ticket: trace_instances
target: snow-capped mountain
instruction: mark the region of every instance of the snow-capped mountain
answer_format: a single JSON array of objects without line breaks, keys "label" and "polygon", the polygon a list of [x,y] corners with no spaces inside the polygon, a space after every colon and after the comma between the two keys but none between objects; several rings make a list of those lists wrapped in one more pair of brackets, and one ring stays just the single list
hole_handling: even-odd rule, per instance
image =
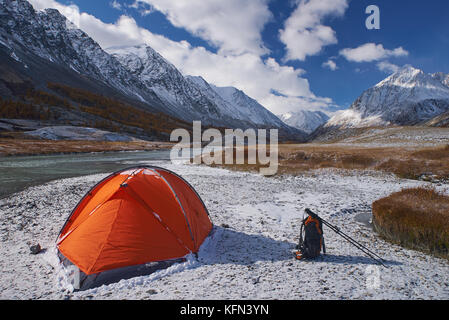
[{"label": "snow-capped mountain", "polygon": [[108,48],[107,51],[123,64],[133,75],[137,77],[148,87],[152,89],[171,111],[173,115],[183,115],[183,119],[200,119],[207,123],[218,123],[235,126],[242,121],[247,122],[249,126],[286,127],[277,117],[253,99],[249,97],[243,92],[233,87],[217,87],[208,83],[202,77],[194,76],[183,76],[179,70],[148,45],[141,45],[129,47]]},{"label": "snow-capped mountain", "polygon": [[[130,104],[156,112],[160,112],[185,121],[200,120],[206,125],[235,128],[264,127],[283,129],[285,133],[301,136],[301,132],[284,124],[273,114],[242,92],[234,88],[218,88],[204,84],[199,85],[193,77],[185,77],[175,67],[149,46],[145,45],[128,48],[111,48],[108,53],[96,42],[55,9],[35,10],[27,0],[0,0],[0,67],[9,70],[24,83],[29,83],[40,90],[49,90],[46,83],[53,82],[90,91],[104,96],[113,97]],[[14,92],[0,80],[0,96],[14,96]]]},{"label": "snow-capped mountain", "polygon": [[221,116],[216,106],[203,95],[201,93],[196,86],[186,80],[182,74],[175,67],[149,46],[145,45],[140,46],[113,48],[108,48],[107,51],[132,73],[136,77],[145,84],[146,87],[151,88],[164,103],[167,111],[174,115],[187,120],[202,120],[207,123],[211,123],[211,119],[218,120]]},{"label": "snow-capped mountain", "polygon": [[256,115],[255,116],[253,121],[258,124],[268,126],[274,124],[281,127],[285,126],[274,114],[270,112],[255,100],[246,95],[244,92],[234,87],[221,87],[211,86],[233,109],[237,111],[243,116],[240,117],[248,117],[252,114]]},{"label": "snow-capped mountain", "polygon": [[54,9],[47,9],[40,11],[35,11],[31,4],[24,0],[1,0],[0,5],[0,44],[16,61],[21,62],[27,68],[33,67],[33,55],[81,75],[90,77],[100,81],[112,87],[129,96],[139,100],[157,104],[157,98],[155,94],[144,86],[137,78],[133,76],[113,57],[107,53],[92,39],[86,33],[79,29],[64,16]]},{"label": "snow-capped mountain", "polygon": [[263,126],[268,126],[285,127],[285,125],[273,114],[255,100],[246,95],[244,92],[234,87],[218,87],[209,83],[200,76],[187,76],[186,78],[197,86],[201,92],[203,94],[216,104],[223,113],[230,115],[234,118],[239,119],[246,119],[250,118],[253,123]]},{"label": "snow-capped mountain", "polygon": [[438,81],[445,85],[445,86],[449,87],[449,74],[447,74],[440,72],[436,72],[438,73],[431,74],[432,78],[433,78]]},{"label": "snow-capped mountain", "polygon": [[320,126],[324,124],[329,120],[329,116],[324,113],[320,111],[315,111],[302,110],[295,112],[290,112],[279,116],[280,119],[285,123],[291,126],[301,130],[307,133],[311,133]]},{"label": "snow-capped mountain", "polygon": [[432,74],[427,74],[420,70],[409,66],[405,66],[390,76],[373,87],[367,90],[353,103],[349,109],[338,113],[328,121],[325,127],[353,128],[362,127],[394,125],[415,125],[423,123],[448,111],[449,111],[449,76],[442,73]]}]

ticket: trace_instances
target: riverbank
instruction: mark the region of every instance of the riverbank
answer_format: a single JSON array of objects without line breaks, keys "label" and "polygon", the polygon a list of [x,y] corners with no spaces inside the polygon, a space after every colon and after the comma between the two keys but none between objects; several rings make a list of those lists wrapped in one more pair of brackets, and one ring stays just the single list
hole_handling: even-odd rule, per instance
[{"label": "riverbank", "polygon": [[152,141],[143,141],[143,140],[123,142],[113,141],[84,141],[64,140],[60,141],[33,139],[18,139],[0,138],[0,157],[11,156],[43,155],[99,152],[132,151],[145,151],[169,149],[174,145],[170,142]]},{"label": "riverbank", "polygon": [[[67,292],[58,272],[54,250],[54,242],[62,225],[73,208],[84,194],[107,174],[92,175],[54,181],[19,192],[0,201],[0,237],[2,241],[0,267],[2,274],[0,282],[0,299],[21,299],[449,299],[449,261],[404,248],[382,240],[364,224],[357,222],[356,216],[362,212],[370,212],[372,202],[404,188],[420,186],[428,183],[398,178],[394,175],[373,171],[342,172],[334,169],[322,169],[304,173],[267,178],[257,174],[193,165],[176,165],[166,161],[149,161],[144,163],[165,167],[183,176],[197,191],[207,206],[216,229],[214,235],[200,252],[197,260],[175,265],[170,269],[147,276],[134,278],[98,288],[80,292]],[[314,261],[296,261],[291,254],[297,242],[304,208],[310,208],[385,259],[389,268],[381,267],[330,230],[325,229],[327,254]],[[38,242],[46,251],[41,254],[30,255],[29,246]]]}]

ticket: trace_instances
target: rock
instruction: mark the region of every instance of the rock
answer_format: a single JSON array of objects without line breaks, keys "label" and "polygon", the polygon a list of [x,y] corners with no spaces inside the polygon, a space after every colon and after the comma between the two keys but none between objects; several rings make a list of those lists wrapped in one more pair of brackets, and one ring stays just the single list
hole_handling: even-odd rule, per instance
[{"label": "rock", "polygon": [[35,255],[41,252],[42,250],[41,246],[39,245],[41,244],[38,244],[31,246],[30,249],[31,254]]}]

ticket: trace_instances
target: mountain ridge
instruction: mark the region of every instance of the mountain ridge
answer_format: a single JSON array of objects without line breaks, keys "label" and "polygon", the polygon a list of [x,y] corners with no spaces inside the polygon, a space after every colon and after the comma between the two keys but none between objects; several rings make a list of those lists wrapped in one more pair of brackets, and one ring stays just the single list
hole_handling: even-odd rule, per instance
[{"label": "mountain ridge", "polygon": [[349,109],[338,113],[327,122],[325,127],[332,127],[355,128],[373,126],[400,125],[414,125],[425,122],[449,110],[449,82],[444,74],[427,74],[420,70],[407,65],[397,71],[371,88],[363,92],[354,102]]},{"label": "mountain ridge", "polygon": [[207,82],[204,78],[197,76],[183,75],[174,65],[169,62],[148,45],[142,44],[137,46],[123,47],[114,47],[105,49],[128,69],[132,74],[136,76],[155,92],[162,101],[172,106],[174,114],[182,112],[176,105],[180,105],[185,109],[190,109],[197,119],[201,119],[207,124],[220,121],[227,125],[236,126],[236,121],[243,121],[248,123],[244,126],[272,126],[287,129],[287,125],[282,122],[273,114],[255,100],[249,97],[242,91],[233,87],[218,87]]},{"label": "mountain ridge", "polygon": [[[120,100],[151,112],[161,112],[185,121],[200,120],[210,126],[238,128],[260,127],[281,129],[285,135],[292,137],[304,138],[305,134],[285,124],[259,104],[247,96],[247,105],[242,106],[253,112],[241,113],[228,112],[233,110],[226,101],[220,105],[206,96],[195,82],[182,75],[175,67],[149,46],[145,46],[145,53],[154,66],[142,64],[140,72],[130,67],[129,61],[125,61],[116,54],[110,54],[84,32],[77,27],[55,9],[47,9],[36,11],[30,3],[24,0],[0,0],[0,56],[4,57],[0,63],[0,69],[5,71],[0,77],[0,96],[16,98],[16,90],[10,89],[17,83],[49,92],[48,83],[57,81],[64,85],[91,91],[97,94],[114,97]],[[264,123],[252,119],[258,119],[258,111],[266,115]],[[221,108],[226,104],[229,108]]]},{"label": "mountain ridge", "polygon": [[316,130],[320,126],[324,124],[329,120],[329,116],[323,112],[319,111],[299,110],[300,111],[286,113],[278,116],[283,122],[289,125],[304,131],[309,134]]}]

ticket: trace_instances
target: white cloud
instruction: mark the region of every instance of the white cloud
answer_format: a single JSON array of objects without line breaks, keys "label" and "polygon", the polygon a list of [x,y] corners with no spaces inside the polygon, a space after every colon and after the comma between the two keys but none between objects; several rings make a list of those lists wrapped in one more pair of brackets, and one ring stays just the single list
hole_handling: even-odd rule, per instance
[{"label": "white cloud", "polygon": [[127,7],[132,8],[138,11],[141,16],[146,16],[154,12],[154,8],[150,5],[145,2],[143,2],[139,0],[135,0],[132,4],[126,5]]},{"label": "white cloud", "polygon": [[136,0],[133,3],[126,5],[130,8],[139,9],[139,8],[141,4],[141,2]]},{"label": "white cloud", "polygon": [[299,97],[292,96],[286,97],[282,96],[270,95],[259,102],[265,106],[275,105],[277,107],[274,109],[270,109],[274,114],[279,115],[300,110],[321,111],[327,114],[332,114],[331,108],[335,106],[331,98],[320,98],[318,97],[310,98],[298,96]]},{"label": "white cloud", "polygon": [[366,62],[377,61],[391,57],[407,56],[408,52],[401,47],[391,50],[385,49],[382,44],[367,43],[355,48],[346,48],[340,51],[340,54],[345,57],[348,61],[361,62]]},{"label": "white cloud", "polygon": [[387,61],[382,61],[376,64],[379,70],[390,74],[396,72],[400,69],[400,67]]},{"label": "white cloud", "polygon": [[122,5],[116,0],[112,0],[114,1],[110,2],[111,7],[115,9],[120,10],[122,9]]},{"label": "white cloud", "polygon": [[331,27],[322,24],[323,20],[329,16],[342,16],[348,6],[347,0],[301,0],[298,5],[289,18],[285,21],[284,29],[280,30],[280,39],[286,46],[287,51],[286,60],[299,60],[304,61],[307,56],[315,55],[321,51],[324,46],[338,43],[335,32]]},{"label": "white cloud", "polygon": [[154,12],[152,9],[140,9],[139,12],[141,16],[146,16]]},{"label": "white cloud", "polygon": [[58,11],[65,16],[78,27],[80,27],[80,20],[79,22],[81,15],[79,9],[76,5],[70,4],[72,5],[62,5],[59,3],[53,0],[28,0],[33,6],[36,10],[41,10],[47,8],[54,8],[58,10]]},{"label": "white cloud", "polygon": [[146,3],[150,5],[155,9],[165,14],[168,20],[175,26],[183,28],[195,35],[207,41],[218,48],[221,53],[226,54],[238,54],[250,52],[251,53],[261,54],[268,53],[268,50],[264,47],[261,35],[264,25],[273,17],[268,7],[268,0],[210,0],[206,1],[202,0],[137,0],[137,2]]},{"label": "white cloud", "polygon": [[333,71],[337,70],[338,68],[338,67],[335,62],[336,61],[334,61],[330,59],[329,60],[323,63],[322,66],[324,68],[328,68]]},{"label": "white cloud", "polygon": [[[273,58],[263,59],[257,53],[249,52],[234,54],[213,53],[202,47],[193,47],[186,41],[176,42],[138,26],[135,20],[131,17],[123,15],[114,23],[105,23],[93,16],[86,13],[81,13],[76,6],[64,6],[53,0],[29,0],[37,8],[53,7],[57,9],[95,40],[104,48],[122,46],[130,46],[145,43],[153,48],[185,74],[192,75],[200,75],[209,82],[219,86],[234,86],[242,90],[275,114],[279,114],[300,109],[315,109],[320,107],[324,108],[333,103],[331,99],[318,97],[311,92],[308,80],[303,78],[304,70],[278,64]],[[276,96],[273,91],[281,94]]]}]

